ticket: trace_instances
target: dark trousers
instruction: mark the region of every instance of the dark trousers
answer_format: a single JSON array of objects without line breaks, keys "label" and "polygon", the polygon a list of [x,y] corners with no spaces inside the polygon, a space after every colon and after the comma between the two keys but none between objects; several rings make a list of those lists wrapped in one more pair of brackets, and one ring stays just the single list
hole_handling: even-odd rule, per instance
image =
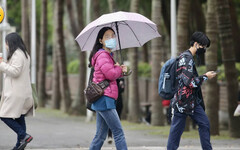
[{"label": "dark trousers", "polygon": [[[197,105],[194,110],[194,114],[189,116],[195,121],[199,128],[199,132],[201,145],[203,150],[212,150],[212,147],[210,141],[210,124],[205,112],[202,107],[203,106]],[[185,124],[187,115],[182,113],[176,112],[175,111],[171,125],[170,131],[168,139],[167,150],[177,150],[179,146],[180,139],[185,127]]]},{"label": "dark trousers", "polygon": [[16,146],[17,148],[20,144],[20,140],[24,138],[26,135],[26,131],[25,116],[23,115],[21,115],[20,118],[13,119],[11,118],[1,118],[2,121],[14,131],[17,135],[17,142]]}]

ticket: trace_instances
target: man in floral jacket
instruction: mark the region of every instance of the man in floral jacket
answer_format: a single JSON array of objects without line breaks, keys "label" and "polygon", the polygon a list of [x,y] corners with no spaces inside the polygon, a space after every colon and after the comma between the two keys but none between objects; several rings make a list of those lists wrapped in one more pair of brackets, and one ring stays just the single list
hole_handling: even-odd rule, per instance
[{"label": "man in floral jacket", "polygon": [[185,127],[186,118],[188,115],[197,123],[199,128],[199,132],[202,149],[207,150],[213,150],[210,142],[210,126],[209,121],[204,110],[204,104],[200,85],[201,86],[203,82],[216,76],[216,73],[213,71],[209,71],[203,75],[199,76],[198,75],[193,57],[195,54],[199,60],[200,55],[205,53],[206,48],[210,46],[210,41],[206,35],[201,32],[195,32],[192,36],[190,43],[191,47],[180,55],[178,61],[176,73],[177,73],[178,86],[178,90],[171,102],[172,108],[172,120],[171,127],[168,140],[167,150],[176,150],[179,146],[180,139]]}]

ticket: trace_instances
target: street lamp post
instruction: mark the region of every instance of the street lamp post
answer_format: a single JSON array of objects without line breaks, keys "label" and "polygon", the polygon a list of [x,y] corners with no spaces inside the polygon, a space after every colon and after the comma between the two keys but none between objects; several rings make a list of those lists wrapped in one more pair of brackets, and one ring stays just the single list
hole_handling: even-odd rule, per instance
[{"label": "street lamp post", "polygon": [[5,41],[6,34],[9,29],[10,31],[10,26],[8,22],[7,24],[7,13],[6,0],[2,0],[2,7],[4,11],[5,15],[5,19],[4,17],[3,21],[0,25],[0,31],[2,31],[2,51],[4,60],[6,60],[7,56],[6,54]]},{"label": "street lamp post", "polygon": [[[86,0],[86,24],[90,23],[91,18],[90,17],[90,12],[91,14],[90,10],[91,6],[90,8],[91,4],[91,0]],[[86,121],[88,122],[92,120],[93,116],[93,112],[87,109],[87,114]],[[87,77],[86,81],[87,85],[88,83],[89,78],[88,78],[90,74],[90,70],[87,66]],[[89,51],[85,52],[87,53],[87,59],[89,57],[90,53]]]},{"label": "street lamp post", "polygon": [[[8,31],[10,30],[10,26],[8,22],[7,24],[7,11],[6,0],[2,0],[2,7],[4,11],[5,14],[4,15],[5,17],[0,25],[0,31],[2,31],[2,47],[3,59],[6,60],[7,58],[7,54],[5,44],[5,39],[7,32]],[[2,83],[1,85],[1,89],[2,91],[3,83],[3,82],[0,83]],[[1,81],[3,81],[3,78],[4,74],[1,78]]]},{"label": "street lamp post", "polygon": [[176,27],[177,29],[176,24],[176,0],[171,0],[171,58],[175,58],[177,55],[177,38]]},{"label": "street lamp post", "polygon": [[31,7],[32,5],[31,14],[31,61],[32,59],[31,64],[31,81],[34,85],[36,82],[36,0],[32,0],[32,4]]}]

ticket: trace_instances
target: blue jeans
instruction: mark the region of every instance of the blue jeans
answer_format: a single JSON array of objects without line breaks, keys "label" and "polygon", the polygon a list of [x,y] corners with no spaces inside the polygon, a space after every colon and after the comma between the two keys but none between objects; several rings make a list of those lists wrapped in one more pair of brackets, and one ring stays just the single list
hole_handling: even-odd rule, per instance
[{"label": "blue jeans", "polygon": [[23,115],[21,115],[20,118],[13,119],[11,118],[1,118],[2,121],[14,131],[17,135],[17,140],[16,147],[19,147],[20,143],[20,139],[21,141],[26,135],[26,131],[25,116]]},{"label": "blue jeans", "polygon": [[[203,150],[212,150],[212,147],[210,141],[210,124],[205,112],[202,107],[203,106],[197,105],[194,110],[194,114],[189,116],[198,124],[199,130],[198,128],[199,132],[201,145]],[[168,139],[167,150],[176,150],[179,146],[180,139],[185,127],[185,124],[187,115],[182,113],[176,112],[175,111],[172,122]]]},{"label": "blue jeans", "polygon": [[120,120],[117,113],[116,109],[108,109],[110,110],[100,111],[96,111],[96,130],[97,128],[96,134],[90,146],[90,150],[100,150],[106,138],[108,131],[109,127],[110,128],[113,134],[115,143],[117,150],[127,150],[127,145],[125,139],[125,138],[121,124]]}]

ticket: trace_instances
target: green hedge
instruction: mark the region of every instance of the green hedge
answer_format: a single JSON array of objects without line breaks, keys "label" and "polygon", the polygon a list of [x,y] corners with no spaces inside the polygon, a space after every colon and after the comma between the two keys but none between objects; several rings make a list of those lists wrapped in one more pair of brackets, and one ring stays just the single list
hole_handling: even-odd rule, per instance
[{"label": "green hedge", "polygon": [[[141,62],[138,65],[138,75],[141,77],[151,77],[151,65],[149,63]],[[77,59],[75,60],[73,60],[68,64],[67,69],[68,73],[73,74],[78,74],[79,72],[79,60]],[[225,78],[224,67],[225,66],[221,65],[219,67],[218,65],[218,70],[220,70],[220,72],[218,74],[218,80],[225,81]],[[201,67],[197,67],[198,73],[200,75],[206,73],[206,67],[204,66],[199,66]],[[238,77],[238,81],[240,81],[240,63],[236,63],[237,73]],[[47,68],[47,72],[52,72],[53,68],[51,63]]]},{"label": "green hedge", "polygon": [[151,77],[151,65],[148,63],[140,62],[138,65],[138,75],[141,77]]},{"label": "green hedge", "polygon": [[67,69],[68,73],[73,74],[78,74],[79,72],[79,60],[77,59],[78,60],[74,60],[69,63],[67,67]]},{"label": "green hedge", "polygon": [[[67,72],[71,74],[78,74],[79,72],[79,60],[75,59],[77,60],[72,60],[72,61],[68,63],[67,68]],[[53,65],[52,64],[48,64],[47,68],[47,72],[52,72],[53,70]]]}]

